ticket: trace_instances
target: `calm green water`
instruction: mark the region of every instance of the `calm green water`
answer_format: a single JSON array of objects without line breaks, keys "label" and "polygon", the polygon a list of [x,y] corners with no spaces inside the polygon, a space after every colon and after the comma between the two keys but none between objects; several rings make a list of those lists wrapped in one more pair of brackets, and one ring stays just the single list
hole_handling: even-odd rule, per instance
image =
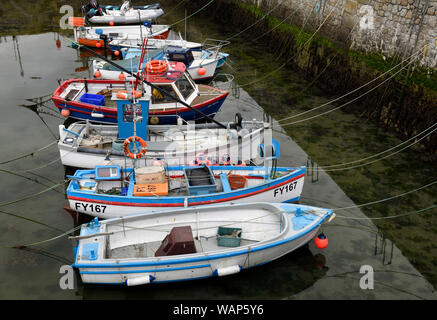
[{"label": "calm green water", "polygon": [[[57,236],[89,218],[72,216],[62,208],[67,204],[62,186],[20,202],[8,203],[42,191],[64,180],[65,173],[55,144],[32,156],[0,166],[2,192],[0,198],[0,299],[7,299],[296,299],[437,299],[432,283],[436,268],[434,239],[435,229],[431,210],[417,218],[407,218],[402,222],[387,222],[376,226],[364,217],[398,214],[427,207],[435,201],[435,188],[409,196],[406,200],[392,201],[383,205],[336,211],[338,215],[361,218],[356,220],[337,218],[323,228],[331,245],[325,250],[316,249],[313,243],[274,262],[234,276],[209,280],[131,288],[100,286],[84,286],[78,277],[74,290],[63,290],[59,288],[60,267],[73,262],[72,243],[65,237],[25,249],[16,249],[7,247],[38,242]],[[3,150],[0,163],[32,152],[53,142],[58,135],[58,125],[64,122],[49,99],[58,84],[57,79],[88,76],[88,70],[80,71],[87,63],[87,58],[69,47],[69,41],[58,33],[56,13],[61,5],[54,1],[42,1],[35,4],[28,0],[36,18],[31,19],[25,14],[8,13],[0,26],[0,75],[1,145]],[[244,87],[233,91],[217,116],[217,120],[231,120],[237,110],[246,118],[261,118],[263,107],[276,119],[325,103],[329,98],[313,87],[297,97],[308,85],[298,74],[287,68],[252,86],[243,86],[248,82],[262,78],[264,74],[278,67],[273,55],[266,54],[264,45],[249,43],[250,37],[236,37],[224,51],[231,54],[231,62],[219,72],[234,74],[236,83]],[[308,175],[303,192],[303,203],[336,208],[348,207],[380,199],[413,189],[435,180],[436,174],[431,165],[425,163],[413,152],[404,153],[361,169]],[[400,142],[357,117],[340,111],[300,125],[287,126],[284,133],[279,126],[274,136],[282,143],[280,165],[296,166],[307,164],[308,155],[324,166],[355,160],[384,150]],[[225,28],[199,14],[189,19],[186,32],[188,40],[200,41],[206,38],[224,39],[240,31]],[[374,290],[362,290],[359,285],[361,265],[371,265],[375,272]],[[172,23],[184,17],[185,3],[162,18],[160,23]],[[5,7],[15,8],[25,2],[6,2]],[[173,28],[185,33],[184,24],[180,23]],[[170,12],[170,2],[162,2],[165,11]]]}]

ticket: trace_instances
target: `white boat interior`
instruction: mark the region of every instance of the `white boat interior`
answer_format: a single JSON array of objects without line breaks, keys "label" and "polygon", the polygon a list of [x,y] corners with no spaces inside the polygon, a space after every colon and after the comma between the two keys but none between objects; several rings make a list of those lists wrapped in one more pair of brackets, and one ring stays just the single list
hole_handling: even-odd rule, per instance
[{"label": "white boat interior", "polygon": [[[199,152],[199,150],[210,150],[226,146],[233,141],[237,142],[240,136],[244,141],[248,140],[246,147],[250,148],[250,144],[259,145],[260,134],[267,124],[260,121],[241,121],[241,128],[236,129],[232,127],[230,122],[227,129],[213,127],[213,123],[208,129],[208,124],[186,125],[168,125],[164,126],[156,125],[148,125],[147,155],[151,156],[155,153],[171,153],[188,152]],[[123,155],[122,146],[124,139],[118,139],[118,126],[93,124],[88,121],[81,121],[71,124],[68,128],[63,130],[60,143],[80,151],[87,151],[105,154],[108,152]]]},{"label": "white boat interior", "polygon": [[[104,249],[102,259],[120,259],[124,260],[155,257],[155,255],[173,255],[195,253],[208,253],[233,247],[242,247],[278,237],[281,233],[288,228],[289,223],[281,211],[276,206],[262,205],[264,206],[247,205],[246,208],[240,208],[236,210],[231,206],[223,207],[207,210],[198,210],[192,209],[180,212],[176,215],[171,213],[154,214],[131,217],[121,220],[109,220],[102,223],[104,227],[100,232],[109,234],[100,238]],[[176,240],[168,237],[174,227],[185,227],[174,231]],[[185,243],[185,248],[165,248],[177,246],[178,242]],[[194,248],[189,247],[189,241],[194,241]]]}]

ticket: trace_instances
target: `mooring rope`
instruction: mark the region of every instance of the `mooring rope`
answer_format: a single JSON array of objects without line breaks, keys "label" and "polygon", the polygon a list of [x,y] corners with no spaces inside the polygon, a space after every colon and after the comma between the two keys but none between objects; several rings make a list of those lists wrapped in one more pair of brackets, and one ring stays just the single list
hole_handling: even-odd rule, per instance
[{"label": "mooring rope", "polygon": [[0,203],[0,207],[8,206],[9,205],[23,201],[37,196],[45,193],[60,186],[65,185],[68,181],[69,183],[70,179],[65,179],[64,182],[56,184],[50,187],[36,193],[31,194],[19,199],[11,201]]},{"label": "mooring rope", "polygon": [[393,78],[404,69],[410,65],[415,60],[411,60],[408,64],[404,66],[396,72],[386,79],[374,87],[370,89],[364,93],[353,99],[343,104],[332,109],[318,114],[307,118],[284,124],[281,124],[282,127],[291,125],[295,124],[314,119],[318,117],[322,116],[337,110],[361,98],[371,92],[375,90],[382,85]]},{"label": "mooring rope", "polygon": [[[363,88],[393,71],[397,67],[401,66],[408,60],[413,59],[415,55],[419,55],[421,52],[420,50],[412,55],[403,60],[399,63],[385,72],[381,74],[375,78],[369,81],[357,88],[343,95],[325,103],[321,105],[310,109],[295,115],[290,116],[276,121],[280,122],[294,118],[295,118],[326,106],[346,97],[351,94]],[[407,65],[413,62],[411,60]],[[398,72],[403,69],[402,67]]]},{"label": "mooring rope", "polygon": [[418,143],[425,138],[435,132],[437,128],[435,128],[424,136],[413,142],[413,143],[409,144],[401,149],[387,155],[381,158],[362,164],[350,167],[344,168],[333,169],[329,169],[329,167],[340,166],[358,162],[365,160],[370,159],[392,150],[411,140],[416,138],[419,135],[423,133],[433,127],[437,125],[435,122],[431,127],[423,131],[417,135],[401,143],[396,146],[374,155],[364,158],[352,161],[348,163],[340,164],[329,166],[322,166],[313,170],[330,172],[335,171],[346,170],[353,169],[371,164],[378,161],[385,159],[394,155]]},{"label": "mooring rope", "polygon": [[31,243],[18,245],[2,246],[0,247],[7,248],[15,248],[22,249],[27,247],[34,246],[50,242],[69,235],[69,234],[73,233],[81,228],[81,225],[80,225],[68,231],[54,237],[47,239]]},{"label": "mooring rope", "polygon": [[58,142],[58,140],[55,140],[49,144],[34,151],[30,153],[20,156],[16,158],[1,162],[0,161],[0,165],[2,165],[10,163],[18,160],[29,156],[33,156],[36,153],[46,149],[54,144]]},{"label": "mooring rope", "polygon": [[[280,66],[274,70],[269,73],[268,73],[262,77],[248,83],[240,85],[238,86],[241,87],[249,86],[251,85],[259,82],[267,78],[281,69],[286,66],[286,64],[290,62],[296,55],[295,53]],[[321,28],[333,12],[335,8],[336,7],[333,7],[329,14],[326,17],[321,23],[313,34],[302,44],[300,48],[302,48],[306,45],[308,44]],[[299,33],[295,38],[299,37],[303,30],[304,25],[306,25],[310,15],[308,15]],[[337,0],[336,4],[339,1]]]},{"label": "mooring rope", "polygon": [[263,17],[256,21],[251,25],[237,33],[232,36],[224,40],[227,41],[228,41],[240,35],[264,19],[275,9],[280,5],[284,2],[283,1],[279,1],[273,8],[266,13]]},{"label": "mooring rope", "polygon": [[390,216],[384,217],[355,217],[336,215],[336,218],[348,219],[355,220],[377,220],[392,219],[410,215],[417,214],[430,210],[437,207],[437,204],[418,210],[412,211],[405,213],[397,215]]},{"label": "mooring rope", "polygon": [[371,205],[387,201],[401,197],[402,197],[408,194],[413,193],[418,191],[429,187],[437,183],[437,180],[432,182],[418,188],[393,196],[378,200],[362,204],[345,207],[335,208],[332,209],[336,211],[362,207]]},{"label": "mooring rope", "polygon": [[199,12],[203,10],[213,2],[215,1],[213,0],[212,0],[198,10],[196,11],[192,14],[170,25],[170,27],[171,27],[184,21],[187,20]]}]

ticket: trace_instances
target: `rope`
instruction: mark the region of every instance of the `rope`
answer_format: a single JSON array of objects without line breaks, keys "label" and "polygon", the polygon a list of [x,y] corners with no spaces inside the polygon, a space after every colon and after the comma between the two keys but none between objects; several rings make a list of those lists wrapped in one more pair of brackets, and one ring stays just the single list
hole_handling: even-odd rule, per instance
[{"label": "rope", "polygon": [[0,247],[7,248],[15,248],[22,249],[28,247],[37,245],[50,242],[58,239],[68,235],[80,229],[81,227],[81,225],[78,226],[74,228],[69,231],[63,233],[57,236],[44,240],[32,243],[24,244],[20,245],[2,246]]},{"label": "rope", "polygon": [[64,180],[64,182],[60,183],[59,183],[48,188],[33,194],[25,196],[25,197],[15,200],[7,202],[1,203],[0,202],[0,207],[8,206],[9,205],[23,201],[34,197],[42,194],[56,188],[56,187],[64,185],[71,179]]},{"label": "rope", "polygon": [[411,60],[408,64],[404,66],[399,70],[395,73],[380,83],[376,86],[370,89],[364,93],[357,97],[339,106],[332,109],[316,115],[308,118],[303,119],[288,123],[284,124],[281,124],[282,127],[302,122],[309,120],[311,120],[320,116],[330,113],[339,109],[359,99],[378,88],[378,87],[382,85],[393,78],[405,68],[413,62],[413,60]]},{"label": "rope", "polygon": [[2,165],[13,162],[20,159],[30,156],[33,156],[34,154],[43,150],[58,142],[57,139],[49,144],[34,151],[28,154],[23,155],[16,158],[1,162],[0,165]]},{"label": "rope", "polygon": [[261,18],[251,25],[237,33],[232,36],[224,40],[227,41],[228,41],[241,34],[251,28],[255,25],[261,21],[267,16],[275,9],[280,5],[281,5],[283,1],[281,1],[270,10]]},{"label": "rope", "polygon": [[334,208],[333,210],[343,210],[348,209],[357,208],[383,202],[397,198],[401,197],[406,195],[423,189],[431,186],[437,183],[437,180],[428,184],[407,192],[390,197],[383,199],[370,202],[358,205],[351,206],[338,208]]},{"label": "rope", "polygon": [[59,231],[64,231],[62,230],[57,228],[46,224],[36,220],[19,215],[10,212],[2,211],[0,209],[0,213],[1,213],[12,216],[32,222],[36,223],[51,229]]},{"label": "rope", "polygon": [[[317,171],[323,171],[321,170],[328,172],[353,169],[371,164],[376,162],[390,157],[410,147],[419,142],[436,131],[437,129],[436,127],[434,130],[412,143],[399,150],[385,156],[381,158],[362,164],[345,168],[329,169],[325,170],[324,167],[320,167],[316,169],[313,170]],[[363,161],[361,160],[356,160],[352,162]],[[437,123],[436,123],[432,126],[435,126]],[[375,157],[376,155],[369,157]],[[383,153],[387,151],[382,152]]]},{"label": "rope", "polygon": [[[245,84],[239,85],[239,87],[243,87],[248,86],[261,81],[268,77],[272,74],[275,73],[284,67],[288,63],[297,55],[295,54],[292,56],[284,63],[279,67],[271,72],[262,77],[251,82]],[[332,10],[331,11],[327,16],[322,22],[317,29],[310,37],[301,47],[303,48],[316,34],[334,11],[335,7],[334,6]],[[306,24],[312,12],[312,9],[306,19],[300,31],[296,37],[297,38],[299,37],[303,30],[303,28]]]},{"label": "rope", "polygon": [[[402,61],[401,62],[382,74],[359,87],[341,96],[323,104],[319,106],[303,112],[296,115],[290,116],[276,121],[280,122],[291,119],[310,112],[316,110],[341,99],[359,90],[375,81],[389,73],[393,70],[399,66],[400,66],[405,62],[410,59],[415,55],[419,55],[420,51],[418,51]],[[399,70],[401,70],[406,67],[404,67]]]},{"label": "rope", "polygon": [[368,217],[350,217],[346,216],[336,215],[336,218],[350,219],[353,220],[378,220],[391,219],[406,216],[410,215],[415,214],[421,213],[434,208],[437,207],[437,203],[436,205],[433,205],[426,208],[414,211],[411,211],[407,213],[396,215],[385,217],[372,217],[374,218]]},{"label": "rope", "polygon": [[183,19],[180,20],[175,23],[171,24],[170,27],[171,27],[183,21],[187,20],[196,14],[204,9],[208,6],[213,2],[215,1],[213,0],[212,0],[209,2],[204,6],[198,10],[196,11],[192,14]]},{"label": "rope", "polygon": [[[373,158],[390,151],[414,139],[425,132],[429,130],[433,127],[437,125],[437,123],[434,123],[434,124],[416,135],[405,141],[395,146],[378,153],[367,157],[352,161],[340,164],[337,164],[320,167],[322,170],[327,171],[333,171],[331,170],[326,170],[326,168],[330,168],[335,167],[342,166],[362,161]],[[428,135],[434,132],[437,128],[432,131]],[[408,147],[414,144],[415,143],[408,145]],[[319,169],[320,168],[316,169],[319,170]],[[415,142],[416,143],[419,141]],[[404,149],[400,150],[401,151]]]}]

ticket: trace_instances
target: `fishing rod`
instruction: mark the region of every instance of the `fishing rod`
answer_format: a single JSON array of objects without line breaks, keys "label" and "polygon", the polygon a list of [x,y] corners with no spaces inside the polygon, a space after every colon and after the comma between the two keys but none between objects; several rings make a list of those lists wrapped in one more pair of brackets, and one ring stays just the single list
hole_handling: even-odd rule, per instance
[{"label": "fishing rod", "polygon": [[159,91],[162,94],[174,101],[180,103],[186,107],[196,112],[205,118],[213,122],[223,128],[227,130],[227,126],[215,120],[207,115],[201,111],[176,98],[171,95],[165,90],[156,86],[139,76],[110,60],[99,54],[93,50],[83,45],[80,45],[76,43],[80,49],[82,48],[99,58],[109,63],[115,67],[137,79],[137,81],[140,81]]}]

